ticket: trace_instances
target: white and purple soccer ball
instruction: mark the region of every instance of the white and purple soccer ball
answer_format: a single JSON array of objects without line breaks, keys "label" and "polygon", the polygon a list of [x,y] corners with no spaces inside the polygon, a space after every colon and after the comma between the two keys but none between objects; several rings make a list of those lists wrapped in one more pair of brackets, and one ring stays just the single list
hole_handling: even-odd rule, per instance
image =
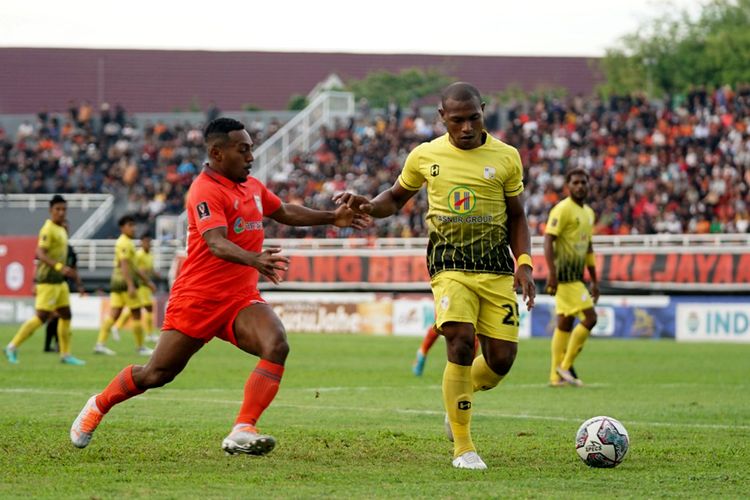
[{"label": "white and purple soccer ball", "polygon": [[629,435],[624,426],[616,419],[606,416],[598,416],[585,421],[578,430],[576,436],[576,451],[579,456],[588,466],[598,468],[612,468],[622,462],[629,448]]}]

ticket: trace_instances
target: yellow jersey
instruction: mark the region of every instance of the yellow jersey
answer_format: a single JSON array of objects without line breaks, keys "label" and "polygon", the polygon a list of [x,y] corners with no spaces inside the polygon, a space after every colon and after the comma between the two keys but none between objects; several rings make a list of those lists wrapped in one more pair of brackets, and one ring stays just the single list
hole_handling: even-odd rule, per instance
[{"label": "yellow jersey", "polygon": [[572,198],[567,197],[552,208],[549,215],[545,233],[556,236],[553,246],[556,271],[558,282],[582,281],[585,264],[585,259],[592,236],[595,219],[594,211],[587,205],[578,205]]},{"label": "yellow jersey", "polygon": [[[68,237],[67,232],[63,226],[56,224],[49,219],[47,219],[39,232],[38,247],[44,249],[47,255],[56,262],[66,263],[68,251]],[[35,280],[37,283],[56,284],[63,283],[65,279],[64,275],[42,261],[39,261],[36,270]]]},{"label": "yellow jersey", "polygon": [[154,262],[154,257],[152,253],[146,252],[143,248],[139,248],[135,254],[135,258],[136,268],[142,272],[146,276],[150,278],[153,276]]},{"label": "yellow jersey", "polygon": [[135,257],[136,251],[135,246],[132,239],[125,234],[121,234],[117,240],[115,246],[115,256],[113,262],[113,270],[110,285],[112,292],[122,292],[127,291],[127,282],[124,277],[120,264],[124,260],[128,262],[128,268],[135,287],[139,287],[140,280],[136,272],[136,261]]},{"label": "yellow jersey", "polygon": [[426,217],[429,239],[427,254],[428,271],[431,277],[444,270],[513,275],[514,262],[510,252],[506,198],[520,195],[523,191],[523,170],[518,150],[486,133],[486,141],[480,146],[470,150],[462,150],[451,144],[448,133],[429,142],[419,145],[409,154],[398,180],[401,186],[408,190],[417,191],[426,183],[429,207]]}]

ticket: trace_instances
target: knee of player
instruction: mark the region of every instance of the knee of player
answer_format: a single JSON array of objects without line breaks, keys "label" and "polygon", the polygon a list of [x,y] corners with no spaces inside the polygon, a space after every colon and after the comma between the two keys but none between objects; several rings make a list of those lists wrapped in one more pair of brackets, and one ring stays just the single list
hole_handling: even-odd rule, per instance
[{"label": "knee of player", "polygon": [[172,381],[176,377],[177,373],[172,370],[161,368],[157,368],[146,365],[143,370],[138,384],[141,388],[146,389],[161,387]]},{"label": "knee of player", "polygon": [[281,338],[269,346],[266,353],[262,357],[273,361],[279,363],[283,363],[288,356],[290,351],[290,347],[286,339],[282,336]]},{"label": "knee of player", "polygon": [[506,350],[503,351],[491,352],[484,356],[490,369],[498,375],[503,376],[509,372],[514,362],[516,355],[516,351]]},{"label": "knee of player", "polygon": [[585,315],[584,324],[589,330],[591,329],[596,325],[598,317],[594,309],[590,309]]}]

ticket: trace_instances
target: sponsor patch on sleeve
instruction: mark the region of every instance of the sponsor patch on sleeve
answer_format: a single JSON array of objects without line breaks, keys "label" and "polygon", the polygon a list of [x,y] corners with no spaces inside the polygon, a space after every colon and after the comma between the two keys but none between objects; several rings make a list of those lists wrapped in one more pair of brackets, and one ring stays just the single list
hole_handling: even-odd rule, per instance
[{"label": "sponsor patch on sleeve", "polygon": [[557,226],[558,222],[558,220],[557,218],[553,218],[551,222],[551,226],[553,227]]},{"label": "sponsor patch on sleeve", "polygon": [[211,216],[209,208],[207,202],[204,201],[199,203],[196,207],[197,213],[200,220],[208,219]]}]

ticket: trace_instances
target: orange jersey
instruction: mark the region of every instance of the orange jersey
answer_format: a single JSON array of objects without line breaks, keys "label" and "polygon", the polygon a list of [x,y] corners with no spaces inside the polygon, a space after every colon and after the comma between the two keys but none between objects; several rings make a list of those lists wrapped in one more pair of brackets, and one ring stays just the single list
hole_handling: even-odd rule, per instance
[{"label": "orange jersey", "polygon": [[230,262],[212,255],[202,235],[210,229],[226,227],[228,240],[250,252],[261,252],[264,238],[262,218],[277,211],[283,202],[257,179],[250,177],[243,183],[235,183],[206,166],[192,184],[187,197],[186,206],[188,217],[188,233],[187,256],[172,289],[171,295],[210,298],[217,300],[246,297],[256,293],[259,274],[255,268]]}]

